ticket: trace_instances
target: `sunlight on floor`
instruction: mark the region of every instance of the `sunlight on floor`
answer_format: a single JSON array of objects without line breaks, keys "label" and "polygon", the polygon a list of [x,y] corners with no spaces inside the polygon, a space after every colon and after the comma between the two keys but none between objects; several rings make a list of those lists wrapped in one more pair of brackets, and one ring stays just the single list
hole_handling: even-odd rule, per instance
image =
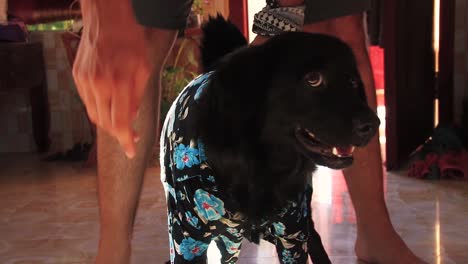
[{"label": "sunlight on floor", "polygon": [[220,251],[217,249],[216,244],[214,241],[212,241],[209,246],[208,249],[208,264],[219,264],[219,260],[221,257]]}]

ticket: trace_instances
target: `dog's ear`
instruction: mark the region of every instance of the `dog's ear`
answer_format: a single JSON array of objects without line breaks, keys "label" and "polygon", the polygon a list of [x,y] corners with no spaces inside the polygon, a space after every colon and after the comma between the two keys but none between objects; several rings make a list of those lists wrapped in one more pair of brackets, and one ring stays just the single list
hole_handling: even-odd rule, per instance
[{"label": "dog's ear", "polygon": [[204,96],[200,100],[204,108],[203,115],[204,122],[208,122],[205,132],[209,134],[208,140],[212,140],[216,145],[229,147],[234,146],[238,146],[246,141],[254,140],[262,124],[263,108],[266,98],[266,92],[270,84],[271,74],[268,74],[268,62],[263,55],[262,49],[255,47],[249,47],[235,52],[224,58],[212,78]]}]

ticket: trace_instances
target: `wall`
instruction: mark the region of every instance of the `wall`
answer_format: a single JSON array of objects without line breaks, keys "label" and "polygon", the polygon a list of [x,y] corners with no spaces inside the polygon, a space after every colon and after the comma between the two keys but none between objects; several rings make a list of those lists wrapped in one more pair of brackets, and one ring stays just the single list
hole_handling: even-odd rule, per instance
[{"label": "wall", "polygon": [[3,23],[5,23],[7,20],[7,8],[8,4],[7,0],[0,0],[0,24]]},{"label": "wall", "polygon": [[225,17],[228,17],[229,13],[229,0],[202,0],[204,10],[206,11],[204,16],[206,20],[207,19],[209,15],[214,16],[220,13]]},{"label": "wall", "polygon": [[255,13],[259,12],[262,8],[266,6],[266,1],[264,0],[248,0],[248,18],[249,36],[249,40],[250,42],[253,41],[256,36],[256,34],[252,32],[252,27]]},{"label": "wall", "polygon": [[47,79],[49,104],[51,117],[51,122],[50,135],[51,141],[50,152],[65,151],[69,150],[76,143],[90,143],[92,140],[89,125],[84,108],[79,97],[72,77],[72,73],[69,62],[66,55],[66,51],[60,35],[64,32],[56,31],[44,31],[42,32],[33,32],[29,35],[32,41],[38,41],[43,43],[44,51],[44,55]]}]

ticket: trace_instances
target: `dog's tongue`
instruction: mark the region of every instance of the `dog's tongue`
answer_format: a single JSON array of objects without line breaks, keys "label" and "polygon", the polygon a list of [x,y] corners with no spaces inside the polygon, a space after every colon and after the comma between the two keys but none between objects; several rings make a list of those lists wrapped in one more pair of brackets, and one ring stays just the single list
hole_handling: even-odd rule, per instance
[{"label": "dog's tongue", "polygon": [[337,151],[340,156],[349,156],[353,153],[354,147],[352,146],[349,146],[345,147],[336,147]]}]

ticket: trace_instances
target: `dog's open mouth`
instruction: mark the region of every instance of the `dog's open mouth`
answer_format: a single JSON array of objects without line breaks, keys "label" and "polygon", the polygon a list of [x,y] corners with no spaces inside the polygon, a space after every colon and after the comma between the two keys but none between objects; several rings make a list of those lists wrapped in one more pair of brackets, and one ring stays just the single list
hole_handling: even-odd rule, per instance
[{"label": "dog's open mouth", "polygon": [[303,150],[308,157],[313,159],[319,165],[325,166],[336,169],[341,169],[347,167],[351,165],[353,161],[353,153],[355,148],[353,145],[345,146],[335,146],[323,143],[314,133],[307,129],[298,127],[295,131],[295,135],[301,146],[302,146]]}]

